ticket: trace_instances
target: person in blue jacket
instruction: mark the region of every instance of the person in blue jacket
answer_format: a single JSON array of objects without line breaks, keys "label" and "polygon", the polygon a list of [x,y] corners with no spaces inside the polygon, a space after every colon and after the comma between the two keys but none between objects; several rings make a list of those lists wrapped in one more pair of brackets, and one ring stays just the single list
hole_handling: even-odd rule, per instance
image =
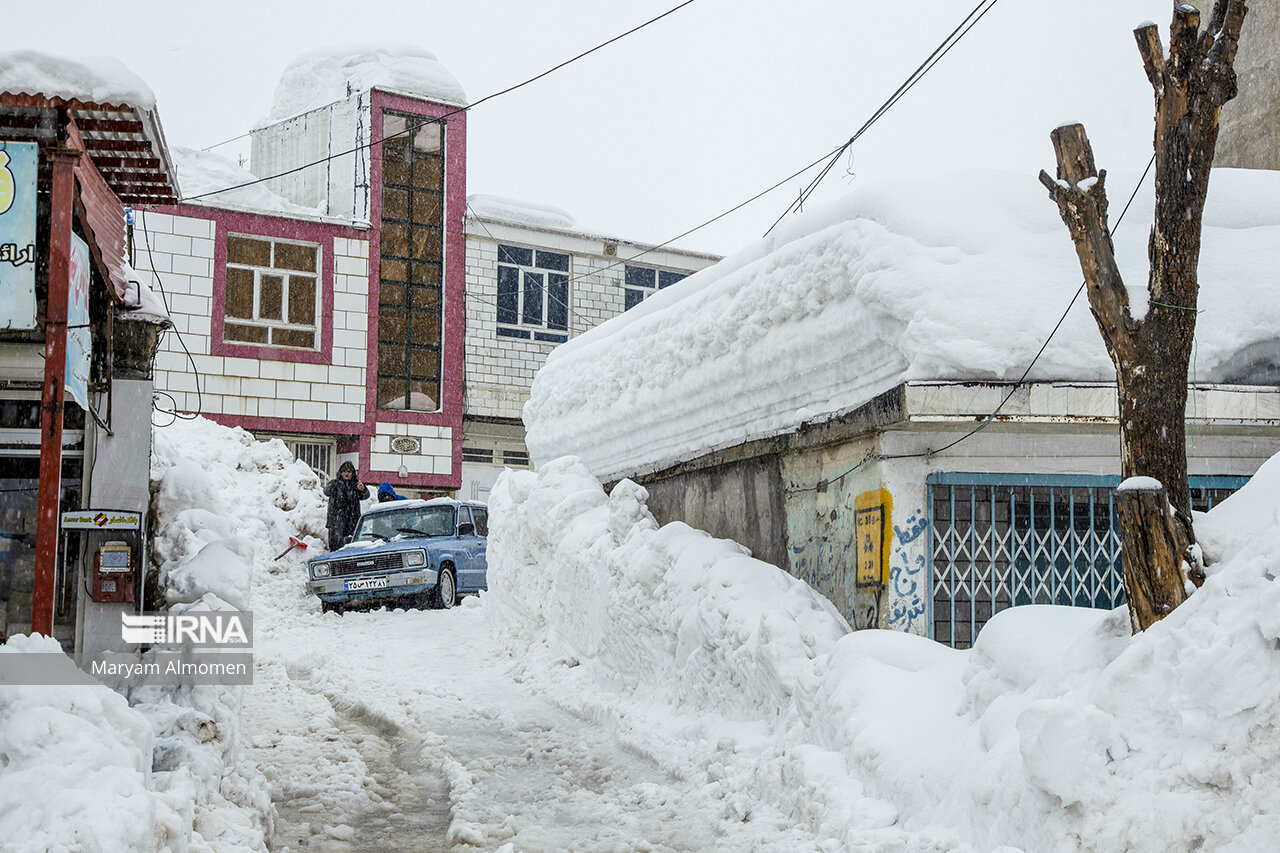
[{"label": "person in blue jacket", "polygon": [[377,494],[378,503],[400,500],[406,500],[407,498],[395,492],[393,488],[389,482],[383,482],[379,487]]}]

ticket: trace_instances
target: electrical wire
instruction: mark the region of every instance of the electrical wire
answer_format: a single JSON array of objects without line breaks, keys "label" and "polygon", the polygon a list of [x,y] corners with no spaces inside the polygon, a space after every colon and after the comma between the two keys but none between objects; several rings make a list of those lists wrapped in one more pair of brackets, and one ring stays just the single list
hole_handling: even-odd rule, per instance
[{"label": "electrical wire", "polygon": [[529,85],[571,64],[659,21],[692,4],[696,0],[685,0],[670,9],[648,20],[542,72],[521,82],[490,94],[472,103],[405,129],[344,151],[332,154],[289,170],[236,185],[183,198],[181,202],[188,202],[251,186],[290,175],[303,170],[380,144],[385,140],[412,133],[419,127],[432,123],[441,123],[455,115],[469,111],[486,102]]},{"label": "electrical wire", "polygon": [[[921,453],[882,455],[870,451],[856,464],[832,480],[819,482],[816,486],[786,490],[790,493],[821,491],[839,482],[870,461],[912,458],[930,458],[953,448],[962,442],[982,431],[996,418],[1017,390],[1023,385],[1037,362],[1061,327],[1069,313],[1088,284],[1083,281],[1073,295],[1067,307],[1062,313],[1054,327],[1020,377],[1011,387],[998,406],[973,429],[938,449],[929,449]],[[1154,164],[1155,156],[1154,152],[1151,158],[1119,216],[1109,229],[1108,234],[1113,236],[1130,207]]]},{"label": "electrical wire", "polygon": [[907,78],[898,88],[846,142],[836,150],[820,173],[802,191],[796,201],[791,203],[765,232],[766,237],[788,215],[794,211],[802,209],[804,201],[813,193],[845,152],[934,67],[1000,0],[981,0],[961,22]]},{"label": "electrical wire", "polygon": [[[180,412],[175,398],[167,392],[159,391],[153,393],[153,409],[174,418],[169,423],[155,426],[166,427],[172,425],[177,419],[194,420],[202,414],[203,399],[200,385],[201,375],[192,355],[175,323],[172,328],[192,368],[197,398],[196,412],[188,414]],[[149,229],[146,224],[146,210],[142,208],[140,220],[150,268],[166,311],[172,315],[163,281],[155,265],[154,254],[151,244]],[[167,410],[155,405],[155,396],[167,395],[173,404],[173,410]]]}]

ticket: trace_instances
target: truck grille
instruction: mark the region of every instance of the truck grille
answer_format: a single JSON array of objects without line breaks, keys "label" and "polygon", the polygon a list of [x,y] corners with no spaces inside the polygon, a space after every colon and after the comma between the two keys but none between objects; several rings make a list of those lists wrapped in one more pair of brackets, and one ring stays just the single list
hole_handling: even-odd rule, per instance
[{"label": "truck grille", "polygon": [[331,576],[348,575],[362,573],[400,571],[403,567],[403,555],[399,553],[387,554],[367,555],[334,560],[329,562]]}]

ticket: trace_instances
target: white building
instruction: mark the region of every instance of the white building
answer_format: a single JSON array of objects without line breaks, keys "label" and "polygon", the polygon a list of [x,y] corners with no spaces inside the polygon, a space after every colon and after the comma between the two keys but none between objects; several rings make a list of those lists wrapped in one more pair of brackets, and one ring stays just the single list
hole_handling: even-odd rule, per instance
[{"label": "white building", "polygon": [[[185,193],[184,203],[138,211],[135,243],[138,270],[167,295],[178,335],[168,337],[157,359],[156,383],[179,412],[198,412],[218,422],[281,438],[320,473],[331,477],[341,461],[351,460],[365,483],[389,482],[401,494],[484,496],[502,466],[527,464],[519,413],[535,371],[550,350],[659,287],[715,262],[712,255],[649,247],[585,233],[559,211],[490,198],[466,198],[466,98],[456,80],[425,50],[377,47],[307,54],[286,69],[269,116],[253,131],[251,174],[212,154],[178,149],[175,155]],[[648,274],[654,286],[626,287]]]}]

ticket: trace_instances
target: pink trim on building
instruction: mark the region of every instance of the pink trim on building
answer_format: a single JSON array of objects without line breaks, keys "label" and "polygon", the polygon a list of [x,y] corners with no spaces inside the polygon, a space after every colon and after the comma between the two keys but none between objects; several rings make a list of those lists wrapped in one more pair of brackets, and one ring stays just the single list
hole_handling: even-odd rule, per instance
[{"label": "pink trim on building", "polygon": [[365,428],[363,422],[351,421],[323,421],[303,419],[234,415],[219,413],[204,413],[203,417],[223,425],[233,427],[238,426],[250,431],[255,431],[310,434],[325,436],[343,435],[360,436]]},{"label": "pink trim on building", "polygon": [[[375,90],[371,93],[372,128],[380,129],[383,109],[427,117],[450,116],[445,122],[445,237],[443,275],[443,334],[441,384],[441,410],[433,413],[377,409],[377,354],[379,299],[379,279],[382,166],[380,145],[371,148],[371,201],[370,218],[372,223],[370,255],[368,354],[366,419],[371,431],[376,422],[409,423],[452,427],[454,431],[452,474],[428,476],[428,484],[457,489],[461,482],[461,444],[465,359],[465,315],[463,299],[465,284],[465,240],[462,227],[465,216],[466,114],[454,108]],[[361,461],[367,465],[369,446],[362,440]]]},{"label": "pink trim on building", "polygon": [[[193,205],[180,205],[170,208],[161,208],[160,212],[215,221],[213,276],[213,294],[210,345],[211,355],[318,364],[332,364],[334,281],[334,237],[368,240],[371,234],[364,229],[263,214],[225,210]],[[320,348],[314,351],[228,342],[224,342],[227,235],[231,233],[280,238],[319,244],[321,252],[321,302],[317,316],[319,320]]]}]

